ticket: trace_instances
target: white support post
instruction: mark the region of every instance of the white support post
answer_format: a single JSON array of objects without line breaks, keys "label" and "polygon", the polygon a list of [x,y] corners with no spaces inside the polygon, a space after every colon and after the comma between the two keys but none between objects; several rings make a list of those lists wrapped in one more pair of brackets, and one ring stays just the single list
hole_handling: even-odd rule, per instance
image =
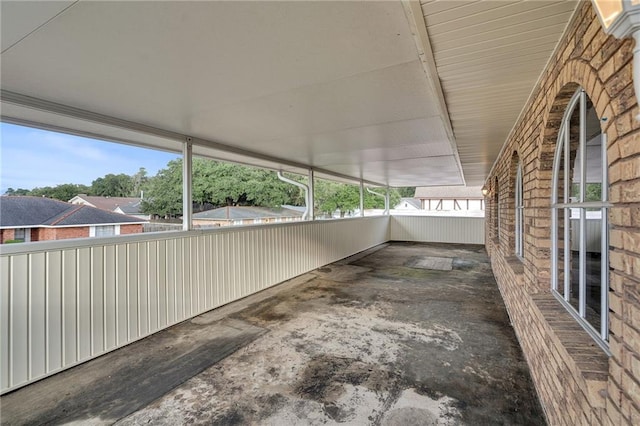
[{"label": "white support post", "polygon": [[314,206],[315,202],[314,185],[314,172],[312,168],[308,169],[308,198],[309,202],[308,207],[308,220],[315,220],[315,211]]},{"label": "white support post", "polygon": [[391,214],[390,213],[390,195],[389,186],[386,187],[385,198],[385,210],[384,214],[387,215]]},{"label": "white support post", "polygon": [[188,138],[183,144],[183,200],[183,215],[182,228],[186,231],[193,229],[192,222],[192,147],[191,138]]},{"label": "white support post", "polygon": [[360,216],[363,217],[364,217],[364,183],[362,179],[360,181],[360,186],[359,190],[360,196]]}]

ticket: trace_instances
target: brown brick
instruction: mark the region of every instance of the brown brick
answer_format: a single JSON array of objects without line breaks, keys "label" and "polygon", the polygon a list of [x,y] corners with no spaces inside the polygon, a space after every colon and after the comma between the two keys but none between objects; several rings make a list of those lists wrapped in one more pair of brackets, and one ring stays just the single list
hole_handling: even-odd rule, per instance
[{"label": "brown brick", "polygon": [[[615,39],[604,34],[589,2],[581,2],[555,55],[551,60],[513,132],[487,181],[490,185],[499,180],[501,230],[496,229],[495,210],[487,209],[487,245],[496,279],[528,362],[550,424],[625,424],[637,417],[637,395],[640,371],[640,191],[640,123],[634,119],[638,109],[631,79],[633,41]],[[607,150],[610,208],[609,260],[610,276],[610,331],[609,348],[612,355],[608,360],[593,341],[549,293],[550,273],[550,190],[557,135],[567,102],[576,89],[576,84],[567,82],[581,82],[601,119],[600,126],[607,135]],[[514,227],[512,154],[515,149],[524,166],[526,262],[522,263],[523,273],[516,274],[504,257],[511,255]]]},{"label": "brown brick", "polygon": [[640,134],[636,133],[619,139],[618,144],[619,148],[620,156],[624,158],[634,156],[632,155],[640,154]]}]

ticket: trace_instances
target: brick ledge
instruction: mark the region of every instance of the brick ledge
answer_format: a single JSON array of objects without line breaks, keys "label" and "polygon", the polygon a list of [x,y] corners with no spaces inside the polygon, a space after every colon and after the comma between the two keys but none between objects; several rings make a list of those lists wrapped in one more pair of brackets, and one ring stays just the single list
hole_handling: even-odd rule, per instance
[{"label": "brick ledge", "polygon": [[518,257],[514,255],[515,256],[509,256],[504,258],[505,261],[507,265],[511,268],[512,272],[516,275],[523,275],[524,273],[524,265],[521,259]]},{"label": "brick ledge", "polygon": [[555,298],[549,293],[542,293],[531,295],[531,299],[546,322],[551,332],[549,344],[562,356],[574,377],[582,379],[580,386],[593,407],[604,407],[607,395],[606,391],[608,378],[608,356]]}]

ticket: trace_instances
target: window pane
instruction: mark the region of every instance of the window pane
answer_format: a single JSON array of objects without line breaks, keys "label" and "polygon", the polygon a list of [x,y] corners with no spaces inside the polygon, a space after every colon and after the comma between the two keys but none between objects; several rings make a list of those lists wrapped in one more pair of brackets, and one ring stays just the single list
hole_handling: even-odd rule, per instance
[{"label": "window pane", "polygon": [[602,309],[601,292],[601,274],[603,266],[601,260],[602,226],[602,211],[586,211],[586,290],[586,319],[596,330],[600,331],[601,313]]},{"label": "window pane", "polygon": [[569,148],[569,153],[567,174],[568,174],[570,182],[569,183],[570,186],[569,197],[565,202],[580,202],[580,196],[581,171],[580,162],[580,119],[579,114],[580,108],[576,106],[570,121]]},{"label": "window pane", "polygon": [[587,202],[602,201],[602,165],[603,161],[602,156],[602,135],[599,133],[587,142],[586,159],[587,169],[586,173],[585,194],[585,201]]},{"label": "window pane", "polygon": [[565,219],[565,209],[557,209],[557,238],[556,251],[555,255],[557,260],[557,289],[558,293],[564,296],[564,285],[565,249],[564,239]]},{"label": "window pane", "polygon": [[579,312],[579,303],[580,287],[579,279],[580,275],[579,270],[579,257],[580,235],[580,218],[579,220],[580,209],[576,208],[570,208],[570,227],[569,242],[570,251],[569,266],[567,269],[570,274],[569,280],[570,284],[570,292],[569,303]]},{"label": "window pane", "polygon": [[24,228],[14,229],[14,240],[23,241],[25,241],[25,230]]},{"label": "window pane", "polygon": [[110,236],[115,235],[115,226],[111,225],[106,225],[108,226],[97,226],[96,229],[96,234],[95,232],[96,237],[105,236]]},{"label": "window pane", "polygon": [[[557,165],[558,171],[556,189],[557,187],[557,203],[566,203],[565,196],[565,190],[564,192],[565,184],[565,168],[566,164],[565,160],[563,143],[560,142],[561,146],[557,149],[561,149],[560,154],[559,160]],[[562,235],[561,233],[557,235]]]}]

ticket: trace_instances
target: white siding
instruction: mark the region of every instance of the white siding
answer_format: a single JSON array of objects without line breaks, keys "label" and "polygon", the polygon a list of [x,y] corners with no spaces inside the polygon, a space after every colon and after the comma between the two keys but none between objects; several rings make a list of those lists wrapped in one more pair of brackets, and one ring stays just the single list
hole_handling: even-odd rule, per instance
[{"label": "white siding", "polygon": [[412,216],[391,216],[390,229],[390,239],[397,241],[430,242],[460,243],[477,244],[484,244],[484,218],[472,217]]}]

